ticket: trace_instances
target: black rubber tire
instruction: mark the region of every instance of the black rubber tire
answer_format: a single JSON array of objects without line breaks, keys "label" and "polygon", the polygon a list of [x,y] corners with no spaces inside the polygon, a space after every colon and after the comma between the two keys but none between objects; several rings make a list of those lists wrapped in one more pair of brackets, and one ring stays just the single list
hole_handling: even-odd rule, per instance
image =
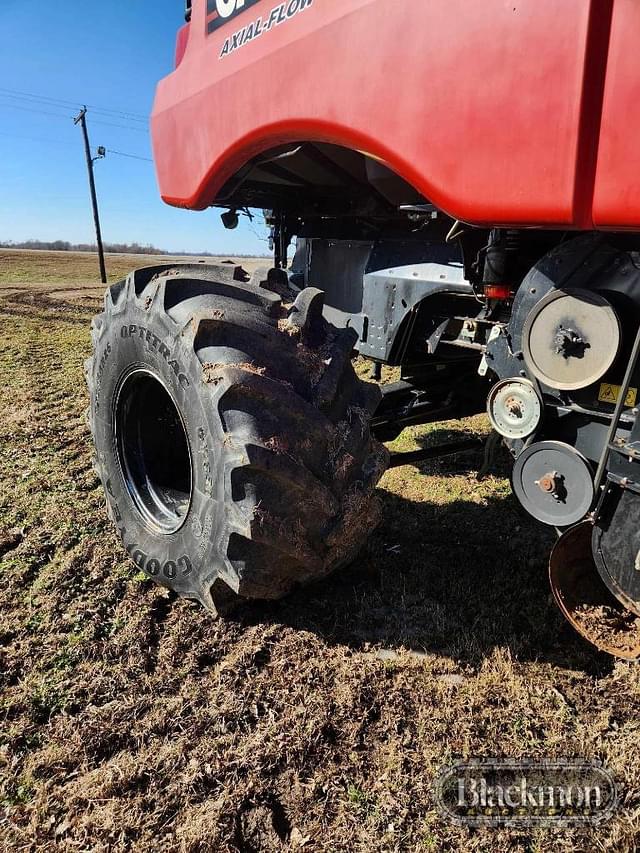
[{"label": "black rubber tire", "polygon": [[[93,356],[85,365],[90,398],[89,421],[96,449],[95,470],[104,485],[109,512],[134,563],[158,582],[214,611],[228,606],[235,598],[279,599],[295,586],[325,575],[353,559],[381,517],[375,487],[389,460],[385,448],[370,436],[369,419],[380,401],[379,387],[359,380],[350,362],[356,333],[334,328],[322,316],[322,293],[310,288],[289,297],[284,274],[272,270],[267,281],[248,281],[240,268],[211,265],[182,265],[140,269],[106,291],[104,310],[92,323]],[[131,406],[118,403],[133,374],[164,386],[179,413],[188,444],[191,467],[191,500],[177,530],[162,532],[142,516],[124,476],[122,438]],[[166,426],[158,423],[149,437],[165,435]],[[164,445],[171,455],[174,439]]]}]

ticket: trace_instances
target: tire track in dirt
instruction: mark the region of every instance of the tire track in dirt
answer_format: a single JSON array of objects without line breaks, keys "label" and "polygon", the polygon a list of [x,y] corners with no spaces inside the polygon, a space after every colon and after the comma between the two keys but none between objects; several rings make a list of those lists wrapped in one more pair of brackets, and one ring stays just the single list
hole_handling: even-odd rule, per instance
[{"label": "tire track in dirt", "polygon": [[[440,820],[433,804],[433,777],[454,754],[482,755],[495,748],[513,757],[572,753],[604,758],[616,774],[625,798],[620,816],[587,838],[568,828],[535,837],[538,853],[594,848],[633,849],[638,829],[640,747],[637,735],[638,670],[621,663],[609,667],[568,633],[548,602],[543,561],[524,566],[517,555],[542,552],[542,535],[518,517],[505,533],[512,511],[500,480],[479,487],[463,462],[396,471],[383,482],[385,521],[363,558],[345,572],[276,604],[254,604],[225,621],[216,621],[187,601],[170,599],[136,574],[105,521],[102,495],[90,478],[90,448],[82,413],[86,402],[81,365],[88,348],[88,328],[80,316],[40,300],[36,305],[8,300],[13,314],[0,312],[0,406],[0,533],[16,545],[0,556],[0,848],[165,852],[306,850],[351,853],[379,850],[529,850],[533,841],[526,832],[471,833]],[[395,652],[392,658],[378,659],[380,645]]]}]

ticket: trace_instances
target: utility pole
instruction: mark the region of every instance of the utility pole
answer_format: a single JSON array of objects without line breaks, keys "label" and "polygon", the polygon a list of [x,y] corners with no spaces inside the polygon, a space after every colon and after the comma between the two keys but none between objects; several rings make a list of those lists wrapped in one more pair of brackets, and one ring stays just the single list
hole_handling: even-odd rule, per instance
[{"label": "utility pole", "polygon": [[107,283],[105,263],[100,224],[97,198],[94,175],[94,160],[100,157],[92,158],[86,122],[87,107],[85,106],[74,120],[74,124],[80,124],[83,135],[86,159],[89,179],[89,184],[93,211],[100,268],[101,280],[103,284]]}]

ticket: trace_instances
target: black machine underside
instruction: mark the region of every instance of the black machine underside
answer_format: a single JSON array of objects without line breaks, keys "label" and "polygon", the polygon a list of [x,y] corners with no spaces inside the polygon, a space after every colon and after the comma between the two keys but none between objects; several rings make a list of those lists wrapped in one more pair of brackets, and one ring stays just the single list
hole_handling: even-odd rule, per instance
[{"label": "black machine underside", "polygon": [[[290,278],[300,286],[311,285],[325,290],[325,315],[336,325],[353,327],[359,334],[358,352],[377,363],[400,366],[401,380],[383,386],[383,401],[373,420],[372,429],[381,440],[393,439],[408,425],[445,420],[487,411],[494,429],[508,447],[514,459],[512,486],[523,507],[536,519],[574,537],[574,526],[587,521],[582,529],[610,607],[621,603],[631,616],[640,617],[640,422],[637,404],[640,385],[640,255],[621,241],[595,234],[559,235],[536,235],[535,243],[523,249],[525,256],[547,248],[521,279],[508,277],[522,265],[522,257],[497,257],[501,246],[515,247],[519,234],[483,233],[485,264],[465,256],[464,237],[430,242],[428,226],[422,239],[336,240],[324,237],[301,240]],[[640,647],[627,637],[634,624],[625,624],[623,641],[594,640],[600,647],[624,657],[638,656]],[[567,604],[563,590],[569,581],[552,575],[555,593],[574,625],[593,642],[595,637],[579,622],[580,606]],[[476,444],[472,441],[421,451],[420,458],[459,452]],[[397,455],[391,464],[414,462],[418,456]],[[486,256],[493,252],[492,267],[501,271],[500,279],[487,269]]]},{"label": "black machine underside", "polygon": [[[357,352],[373,362],[373,378],[379,377],[380,364],[399,367],[400,380],[383,386],[383,400],[371,423],[380,440],[393,440],[406,426],[461,417],[487,411],[495,433],[510,449],[514,462],[512,481],[515,494],[532,517],[570,535],[572,554],[588,552],[611,602],[620,603],[635,617],[640,617],[640,422],[637,404],[640,385],[640,240],[634,235],[473,228],[448,218],[381,164],[360,154],[328,145],[307,143],[260,155],[228,183],[217,202],[234,210],[252,206],[268,207],[268,221],[272,224],[276,267],[284,267],[293,288],[316,287],[324,292],[324,315],[337,327],[352,327],[358,334]],[[564,569],[554,572],[552,559],[552,585],[561,608],[579,630],[604,649],[608,641],[596,640],[579,621],[578,599],[566,591],[582,585]],[[467,442],[421,451],[421,457],[456,453],[478,443]],[[622,657],[640,656],[640,631],[635,647],[613,649]],[[394,458],[392,465],[416,461],[415,454]],[[298,239],[292,264],[287,252],[293,235]],[[566,566],[566,541],[557,551]]]}]

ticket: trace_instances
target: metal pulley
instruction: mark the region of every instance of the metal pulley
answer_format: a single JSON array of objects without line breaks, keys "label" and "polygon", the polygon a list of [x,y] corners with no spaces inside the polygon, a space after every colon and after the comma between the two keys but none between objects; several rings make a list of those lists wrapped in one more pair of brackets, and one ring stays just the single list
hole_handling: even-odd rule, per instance
[{"label": "metal pulley", "polygon": [[514,439],[520,439],[525,438],[534,433],[538,427],[542,417],[543,405],[533,385],[529,380],[521,379],[508,379],[497,383],[492,389],[488,397],[487,405],[488,415],[495,430],[505,438]]},{"label": "metal pulley", "polygon": [[512,475],[512,483],[515,494],[529,514],[541,522],[556,527],[568,527],[581,520],[589,511],[594,499],[593,475],[589,464],[585,457],[568,444],[556,441],[544,441],[533,444],[522,452],[515,462]]},{"label": "metal pulley", "polygon": [[522,347],[525,364],[532,374],[546,386],[560,390],[575,390],[587,387],[601,379],[613,364],[620,349],[621,335],[619,320],[611,304],[598,293],[580,289],[551,291],[535,305],[527,317],[523,328]]}]

